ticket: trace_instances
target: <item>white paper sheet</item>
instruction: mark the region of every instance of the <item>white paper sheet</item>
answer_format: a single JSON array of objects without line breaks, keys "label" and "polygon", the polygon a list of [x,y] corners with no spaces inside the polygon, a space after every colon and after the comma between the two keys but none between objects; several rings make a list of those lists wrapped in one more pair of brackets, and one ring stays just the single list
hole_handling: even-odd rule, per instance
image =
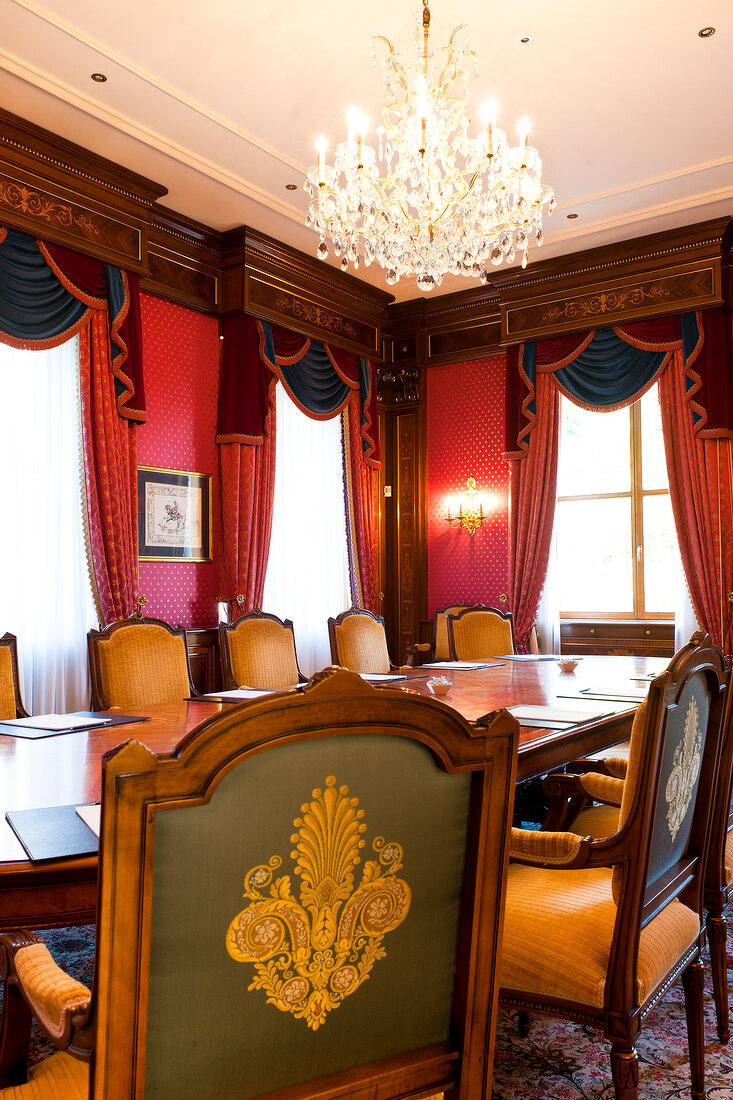
[{"label": "white paper sheet", "polygon": [[369,683],[386,683],[406,680],[407,679],[406,675],[389,673],[385,674],[374,674],[360,673],[359,675]]},{"label": "white paper sheet", "polygon": [[110,724],[111,719],[95,717],[81,717],[73,715],[57,714],[47,714],[18,719],[5,720],[3,724],[25,727],[61,731],[90,727],[96,725]]},{"label": "white paper sheet", "polygon": [[522,723],[529,725],[549,722],[573,725],[579,723],[596,719],[608,713],[607,709],[596,708],[591,710],[571,707],[555,707],[535,705],[516,705],[507,709]]},{"label": "white paper sheet", "polygon": [[101,804],[94,804],[92,805],[84,805],[75,807],[76,812],[79,816],[98,838],[100,834],[101,818]]},{"label": "white paper sheet", "polygon": [[231,690],[204,694],[199,698],[217,701],[246,701],[266,696],[282,689],[261,689],[240,688]]},{"label": "white paper sheet", "polygon": [[430,669],[463,670],[477,670],[498,667],[502,667],[500,662],[495,663],[481,662],[457,661],[454,662],[448,661],[425,663],[418,667]]}]

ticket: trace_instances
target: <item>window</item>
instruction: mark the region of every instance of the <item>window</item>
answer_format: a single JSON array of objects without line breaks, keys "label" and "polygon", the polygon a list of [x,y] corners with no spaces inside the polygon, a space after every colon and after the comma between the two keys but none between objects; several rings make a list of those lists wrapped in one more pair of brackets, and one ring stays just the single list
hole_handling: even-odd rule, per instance
[{"label": "window", "polygon": [[656,385],[631,407],[606,413],[584,410],[561,396],[560,446],[555,533],[557,548],[557,594],[562,617],[673,618],[679,585],[680,561],[668,489],[658,394]]},{"label": "window", "polygon": [[78,366],[78,342],[75,338],[59,347],[38,352],[21,351],[0,343],[0,384],[5,412],[0,440],[0,466],[3,478],[4,535],[0,543],[0,634],[9,631],[17,635],[22,695],[27,709],[33,713],[66,712],[88,707],[86,633],[98,623],[94,604],[85,536]]},{"label": "window", "polygon": [[331,663],[327,619],[345,610],[351,604],[343,479],[341,418],[337,416],[328,420],[313,420],[298,409],[282,385],[278,384],[276,390],[276,467],[272,535],[263,598],[263,610],[293,621],[299,666],[303,675],[311,675]]}]

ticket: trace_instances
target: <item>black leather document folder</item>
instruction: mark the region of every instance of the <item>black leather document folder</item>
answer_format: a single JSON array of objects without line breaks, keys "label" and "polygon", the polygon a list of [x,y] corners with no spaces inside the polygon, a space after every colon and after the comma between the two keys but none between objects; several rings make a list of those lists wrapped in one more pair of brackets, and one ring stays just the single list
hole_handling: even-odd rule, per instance
[{"label": "black leather document folder", "polygon": [[38,861],[96,854],[98,850],[98,838],[76,812],[76,805],[7,811],[5,817],[32,861]]}]

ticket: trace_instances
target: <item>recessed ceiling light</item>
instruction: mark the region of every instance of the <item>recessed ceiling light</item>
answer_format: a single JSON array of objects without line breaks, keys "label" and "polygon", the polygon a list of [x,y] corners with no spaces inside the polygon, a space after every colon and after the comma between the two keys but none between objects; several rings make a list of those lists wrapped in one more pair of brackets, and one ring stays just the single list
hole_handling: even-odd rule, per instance
[{"label": "recessed ceiling light", "polygon": [[91,74],[91,79],[96,82],[103,83],[107,81],[107,76],[102,73],[96,72]]},{"label": "recessed ceiling light", "polygon": [[293,183],[289,183],[285,185],[285,189],[292,191],[297,190],[297,185]]},{"label": "recessed ceiling light", "polygon": [[527,35],[520,38],[521,44],[531,44],[533,40],[533,35]]},{"label": "recessed ceiling light", "polygon": [[712,36],[715,32],[715,28],[711,26],[706,27],[698,31],[698,36],[702,38],[708,38]]},{"label": "recessed ceiling light", "polygon": [[576,219],[580,216],[579,215],[578,213],[570,213],[566,215],[566,218],[570,220]]}]

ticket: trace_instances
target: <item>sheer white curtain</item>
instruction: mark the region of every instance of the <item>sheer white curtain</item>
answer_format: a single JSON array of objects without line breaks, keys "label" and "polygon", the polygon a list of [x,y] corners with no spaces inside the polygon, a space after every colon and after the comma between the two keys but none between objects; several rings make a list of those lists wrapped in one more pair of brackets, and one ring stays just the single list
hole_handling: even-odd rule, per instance
[{"label": "sheer white curtain", "polygon": [[66,712],[88,708],[87,630],[98,623],[92,591],[85,536],[77,339],[41,352],[21,351],[0,343],[0,389],[4,406],[3,427],[0,433],[0,468],[3,472],[4,532],[0,544],[0,634],[9,631],[18,637],[21,688],[26,708],[32,713]]},{"label": "sheer white curtain", "polygon": [[351,606],[342,465],[342,430],[340,416],[324,421],[312,420],[299,410],[279,383],[276,390],[277,428],[275,490],[272,533],[262,610],[293,620],[299,665],[302,673],[308,676],[331,663],[327,619]]}]

